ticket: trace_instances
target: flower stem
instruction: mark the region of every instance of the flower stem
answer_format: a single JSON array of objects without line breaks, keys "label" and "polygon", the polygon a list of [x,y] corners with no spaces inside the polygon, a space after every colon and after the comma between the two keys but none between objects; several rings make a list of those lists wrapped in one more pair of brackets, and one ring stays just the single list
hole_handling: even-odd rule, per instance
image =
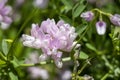
[{"label": "flower stem", "polygon": [[[53,60],[52,60],[49,62],[43,61],[39,63],[33,64],[35,63],[31,64],[21,64],[20,67],[31,67],[32,66],[41,65],[53,63]],[[67,58],[62,58],[63,63],[64,62],[69,61],[72,59],[69,57],[65,57]]]},{"label": "flower stem", "polygon": [[33,15],[36,11],[36,9],[33,9],[33,10],[26,21],[24,22],[17,34],[17,35],[12,43],[7,55],[7,59],[10,60],[14,59],[13,58],[14,49],[16,42],[18,39],[18,38],[20,35],[22,31],[25,27],[28,22],[32,19]]},{"label": "flower stem", "polygon": [[90,26],[88,26],[85,31],[81,36],[75,45],[73,46],[72,50],[72,52],[75,47],[81,40],[87,32]]},{"label": "flower stem", "polygon": [[110,71],[104,75],[101,79],[102,80],[106,80],[106,78],[110,75],[111,71]]},{"label": "flower stem", "polygon": [[101,14],[105,15],[109,17],[110,16],[112,16],[112,14],[104,12],[96,8],[91,11],[96,11],[100,13]]}]

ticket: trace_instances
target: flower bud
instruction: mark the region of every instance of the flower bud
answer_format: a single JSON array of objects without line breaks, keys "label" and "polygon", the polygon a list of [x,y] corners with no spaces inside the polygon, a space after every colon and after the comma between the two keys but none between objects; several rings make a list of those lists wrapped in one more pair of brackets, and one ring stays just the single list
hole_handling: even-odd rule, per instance
[{"label": "flower bud", "polygon": [[110,20],[114,25],[119,26],[120,26],[120,15],[118,14],[114,14],[116,15],[112,15],[110,18]]},{"label": "flower bud", "polygon": [[90,11],[88,11],[83,13],[79,16],[85,19],[87,21],[91,21],[93,19],[94,15],[94,13]]},{"label": "flower bud", "polygon": [[106,23],[102,21],[98,21],[96,24],[96,29],[98,34],[100,35],[104,35],[106,31]]}]

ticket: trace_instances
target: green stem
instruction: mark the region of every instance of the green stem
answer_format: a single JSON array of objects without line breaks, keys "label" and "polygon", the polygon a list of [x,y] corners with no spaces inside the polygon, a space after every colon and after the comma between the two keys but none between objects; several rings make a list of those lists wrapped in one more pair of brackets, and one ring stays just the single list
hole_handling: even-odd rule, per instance
[{"label": "green stem", "polygon": [[[51,60],[50,62],[43,61],[39,63],[36,64],[32,63],[34,64],[21,64],[20,67],[28,67],[32,66],[41,65],[52,63],[55,61]],[[69,61],[72,59],[69,57],[65,57],[67,58],[62,58],[63,63],[64,62]]]},{"label": "green stem", "polygon": [[113,67],[107,59],[105,55],[103,55],[102,58],[105,62],[105,64],[109,69],[113,71],[114,68]]},{"label": "green stem", "polygon": [[109,17],[113,15],[112,14],[104,12],[96,8],[91,11],[96,11],[100,13],[101,14],[105,15]]},{"label": "green stem", "polygon": [[81,40],[87,32],[90,26],[88,26],[85,31],[81,36],[75,45],[73,46],[72,50],[72,52],[75,47]]},{"label": "green stem", "polygon": [[78,72],[78,74],[80,74],[88,64],[89,63],[85,63],[82,67]]},{"label": "green stem", "polygon": [[81,73],[85,68],[88,64],[91,64],[89,63],[90,59],[86,61],[85,62],[85,63],[79,71],[78,69],[78,74],[82,74]]},{"label": "green stem", "polygon": [[110,71],[104,75],[101,79],[102,80],[106,80],[106,78],[110,75],[111,71]]},{"label": "green stem", "polygon": [[17,34],[17,35],[14,40],[13,43],[12,43],[7,55],[7,59],[10,60],[14,59],[13,58],[13,52],[16,42],[18,39],[18,38],[20,35],[22,31],[25,27],[27,23],[31,20],[36,10],[35,8],[31,13],[28,18],[23,24]]}]

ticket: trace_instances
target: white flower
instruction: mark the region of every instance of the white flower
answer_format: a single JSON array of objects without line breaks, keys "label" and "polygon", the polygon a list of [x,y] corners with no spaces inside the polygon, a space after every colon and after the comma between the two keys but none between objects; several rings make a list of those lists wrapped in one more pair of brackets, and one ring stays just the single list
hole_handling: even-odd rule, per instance
[{"label": "white flower", "polygon": [[104,35],[106,31],[106,23],[102,21],[98,21],[96,24],[96,29],[98,34],[100,35]]}]

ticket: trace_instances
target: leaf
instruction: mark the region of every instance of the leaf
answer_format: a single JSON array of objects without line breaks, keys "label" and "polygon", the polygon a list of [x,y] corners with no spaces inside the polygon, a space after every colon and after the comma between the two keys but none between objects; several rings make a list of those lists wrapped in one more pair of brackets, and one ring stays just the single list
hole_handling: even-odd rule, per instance
[{"label": "leaf", "polygon": [[88,43],[86,43],[86,47],[90,49],[91,50],[95,51],[96,53],[97,50],[94,46]]},{"label": "leaf", "polygon": [[[75,18],[79,16],[82,11],[86,8],[86,4],[84,4],[84,0],[81,0],[81,2],[75,5],[73,9],[73,18]],[[79,5],[78,6],[78,4],[79,4]]]},{"label": "leaf", "polygon": [[18,80],[18,78],[13,72],[9,72],[10,80]]},{"label": "leaf", "polygon": [[61,15],[60,18],[61,19],[63,20],[67,23],[72,24],[72,20],[67,17],[68,16]]},{"label": "leaf", "polygon": [[17,58],[14,56],[13,60],[10,62],[13,64],[14,68],[17,68],[20,64]]},{"label": "leaf", "polygon": [[6,64],[6,62],[0,59],[0,66]]},{"label": "leaf", "polygon": [[81,25],[79,25],[76,30],[79,30],[77,32],[80,37],[81,34],[82,33],[86,30],[87,26],[88,25],[83,24]]},{"label": "leaf", "polygon": [[5,40],[4,38],[2,41],[2,50],[5,55],[7,55],[8,51],[8,45],[6,41]]},{"label": "leaf", "polygon": [[5,56],[4,56],[2,52],[0,52],[0,58],[1,60],[6,61],[7,60]]},{"label": "leaf", "polygon": [[81,51],[79,57],[81,59],[87,59],[89,57],[85,52]]},{"label": "leaf", "polygon": [[6,42],[12,43],[14,41],[10,39],[5,39]]},{"label": "leaf", "polygon": [[73,5],[73,1],[71,0],[61,0],[66,7],[67,7],[68,11],[72,9]]}]

